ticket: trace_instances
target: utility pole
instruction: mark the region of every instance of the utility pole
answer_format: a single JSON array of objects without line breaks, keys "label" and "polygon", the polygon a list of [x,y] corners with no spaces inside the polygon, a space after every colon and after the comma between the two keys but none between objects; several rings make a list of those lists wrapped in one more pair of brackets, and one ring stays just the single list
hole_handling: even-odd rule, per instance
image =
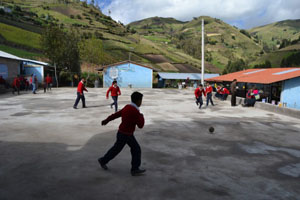
[{"label": "utility pole", "polygon": [[201,83],[204,87],[204,20],[202,17],[202,49],[201,53],[202,51],[201,66]]}]

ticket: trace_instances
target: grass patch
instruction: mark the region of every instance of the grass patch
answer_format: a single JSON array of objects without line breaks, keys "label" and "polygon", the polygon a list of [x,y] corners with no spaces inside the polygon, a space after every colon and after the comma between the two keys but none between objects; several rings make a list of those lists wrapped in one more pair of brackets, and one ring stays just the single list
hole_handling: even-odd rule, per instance
[{"label": "grass patch", "polygon": [[42,54],[34,53],[19,49],[18,49],[11,47],[10,47],[3,45],[0,44],[0,50],[14,55],[19,57],[31,59],[35,59],[39,57],[42,57]]},{"label": "grass patch", "polygon": [[15,43],[24,45],[30,47],[37,48],[35,49],[40,49],[40,35],[36,33],[31,32],[18,28],[8,25],[1,23],[0,24],[1,35],[7,40]]}]

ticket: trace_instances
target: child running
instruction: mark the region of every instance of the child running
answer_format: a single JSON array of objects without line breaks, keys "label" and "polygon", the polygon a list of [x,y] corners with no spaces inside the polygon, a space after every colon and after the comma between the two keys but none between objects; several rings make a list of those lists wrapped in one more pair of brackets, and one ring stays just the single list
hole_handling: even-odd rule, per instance
[{"label": "child running", "polygon": [[199,108],[200,110],[203,104],[202,93],[205,97],[206,95],[206,93],[204,89],[203,90],[203,86],[204,85],[200,84],[197,89],[196,89],[194,93],[195,93],[196,100],[196,104],[198,105],[200,104]]},{"label": "child running", "polygon": [[117,84],[117,81],[114,80],[111,87],[107,90],[106,97],[108,100],[109,96],[109,92],[111,92],[111,96],[114,102],[111,105],[110,103],[111,109],[114,104],[115,108],[115,112],[119,111],[118,110],[118,96],[122,94],[121,93],[120,89]]},{"label": "child running", "polygon": [[126,144],[130,147],[132,159],[131,164],[131,176],[135,176],[143,174],[147,170],[139,168],[141,164],[141,149],[133,134],[135,130],[136,124],[139,128],[143,128],[144,124],[144,119],[143,114],[140,113],[139,108],[142,103],[143,94],[138,92],[134,92],[131,96],[131,104],[126,105],[122,110],[111,115],[106,119],[102,121],[102,125],[105,125],[111,121],[117,118],[121,117],[122,121],[119,127],[117,134],[117,139],[115,143],[106,154],[102,157],[98,159],[99,164],[103,169],[107,170],[108,168],[106,164],[121,152],[121,151]]},{"label": "child running", "polygon": [[212,94],[213,90],[212,86],[208,83],[207,82],[207,86],[205,92],[207,96],[207,101],[206,106],[208,106],[209,102],[210,101],[213,107],[214,105],[212,98]]}]

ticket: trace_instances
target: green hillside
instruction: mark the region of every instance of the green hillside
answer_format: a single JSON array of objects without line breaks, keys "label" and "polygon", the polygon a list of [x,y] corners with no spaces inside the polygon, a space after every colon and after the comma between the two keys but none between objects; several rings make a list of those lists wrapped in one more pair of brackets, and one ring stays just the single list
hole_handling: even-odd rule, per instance
[{"label": "green hillside", "polygon": [[263,26],[253,28],[249,30],[249,31],[253,37],[257,38],[260,42],[261,44],[266,46],[271,50],[277,50],[284,39],[292,41],[298,39],[300,36],[300,19],[297,20],[287,20],[274,23]]},{"label": "green hillside", "polygon": [[[0,5],[0,50],[6,51],[13,54],[27,58],[45,60],[40,41],[40,37],[45,27],[51,24],[56,24],[65,31],[75,30],[82,40],[91,40],[95,38],[101,41],[104,54],[101,61],[98,65],[109,64],[129,59],[129,54],[131,60],[152,66],[163,71],[190,72],[200,72],[201,64],[201,19],[205,18],[205,42],[206,46],[205,57],[206,71],[220,73],[229,61],[242,59],[248,64],[260,63],[269,58],[273,64],[280,65],[280,58],[285,58],[289,51],[299,48],[299,43],[288,42],[278,53],[284,57],[266,53],[270,51],[273,44],[284,39],[293,40],[299,37],[299,20],[290,20],[252,29],[248,32],[229,25],[218,19],[209,17],[199,17],[187,22],[182,22],[172,18],[153,17],[135,22],[125,26],[120,22],[116,22],[109,16],[104,15],[97,6],[88,4],[83,1],[75,0],[1,0]],[[270,39],[269,34],[275,34]],[[265,44],[270,44],[271,48]]]},{"label": "green hillside", "polygon": [[248,62],[256,59],[256,58],[262,50],[262,46],[254,42],[254,38],[249,37],[240,30],[229,25],[220,20],[209,17],[201,17],[195,18],[191,21],[187,22],[183,22],[170,18],[163,18],[153,17],[155,18],[150,18],[129,24],[128,26],[134,29],[145,38],[166,49],[172,48],[175,51],[182,51],[192,56],[197,60],[201,59],[201,19],[204,18],[205,22],[205,29],[206,35],[205,39],[206,47],[206,53],[205,57],[207,62],[222,70],[229,60],[239,59],[243,59]]}]

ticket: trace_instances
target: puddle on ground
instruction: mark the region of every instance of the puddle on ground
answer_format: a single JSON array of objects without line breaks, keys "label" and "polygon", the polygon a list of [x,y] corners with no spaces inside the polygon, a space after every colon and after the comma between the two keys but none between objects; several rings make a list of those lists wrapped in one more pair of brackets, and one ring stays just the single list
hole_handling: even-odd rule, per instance
[{"label": "puddle on ground", "polygon": [[23,116],[32,114],[33,113],[23,112],[18,112],[20,113],[16,113],[9,116]]},{"label": "puddle on ground", "polygon": [[[265,144],[261,142],[255,142],[252,144],[247,145],[245,144],[241,144],[239,143],[238,145],[240,148],[248,153],[253,154],[270,154],[270,152],[278,152],[278,151],[287,153],[288,154],[291,156],[298,158],[300,158],[300,150],[297,150],[288,148],[280,147],[276,147]],[[290,164],[282,167],[278,169],[278,172],[285,175],[297,178],[300,177],[300,163],[296,163],[298,164]]]},{"label": "puddle on ground", "polygon": [[288,176],[294,177],[296,178],[300,177],[300,163],[296,163],[298,164],[292,164],[282,167],[278,169],[279,172]]}]

